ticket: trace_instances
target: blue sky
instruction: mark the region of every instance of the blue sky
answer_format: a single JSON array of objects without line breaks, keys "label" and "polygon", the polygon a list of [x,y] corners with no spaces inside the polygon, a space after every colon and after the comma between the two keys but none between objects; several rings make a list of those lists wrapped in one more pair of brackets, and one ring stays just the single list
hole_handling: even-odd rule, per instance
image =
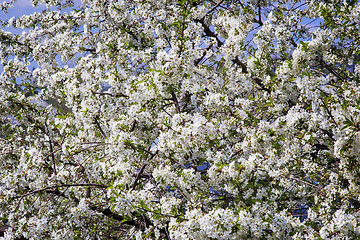
[{"label": "blue sky", "polygon": [[29,14],[32,13],[36,10],[32,5],[31,0],[18,0],[14,2],[14,8],[9,9],[8,13],[4,14],[5,13],[0,13],[2,15],[1,18],[1,19],[8,18],[15,16],[21,16],[25,14]]},{"label": "blue sky", "polygon": [[[5,13],[0,10],[0,20],[7,20],[13,17],[18,17],[31,14],[35,12],[40,12],[47,9],[45,4],[40,4],[37,8],[33,7],[32,2],[31,0],[18,0],[14,1],[14,7],[9,9],[7,13]],[[25,29],[5,28],[2,30],[18,34],[21,34],[24,30]],[[0,73],[4,72],[3,71],[3,68],[1,62],[0,64]],[[76,5],[80,3],[80,0],[76,0],[75,3]],[[8,2],[12,2],[9,0],[5,1]],[[54,10],[56,9],[54,6]]]},{"label": "blue sky", "polygon": [[[31,14],[35,12],[40,12],[46,9],[46,5],[44,4],[40,5],[39,7],[35,8],[32,6],[31,0],[16,0],[14,3],[14,7],[9,9],[7,13],[3,13],[0,9],[0,20],[10,19],[12,17],[19,17],[23,15],[26,15]],[[20,33],[25,30],[22,29],[6,28],[5,28],[3,30],[18,34],[22,34]],[[304,24],[310,23],[310,26],[318,26],[320,22],[319,20],[318,20],[314,22],[310,22],[310,19],[304,19],[303,25]],[[81,0],[75,0],[75,4],[78,5],[80,4]],[[0,62],[0,73],[4,72],[3,71],[2,65]],[[254,35],[253,34],[249,34],[251,35],[247,37],[250,38]],[[10,3],[10,0],[5,1]]]},{"label": "blue sky", "polygon": [[[47,8],[43,5],[38,8],[34,8],[32,5],[31,0],[18,0],[14,2],[14,7],[9,9],[7,13],[5,13],[0,10],[0,19],[3,20],[9,19],[12,17],[18,17],[23,15],[32,14],[32,13],[41,11]],[[25,30],[22,29],[6,28],[2,29],[5,31],[16,33],[20,33]],[[0,62],[0,73],[4,72],[3,71],[2,65]]]}]

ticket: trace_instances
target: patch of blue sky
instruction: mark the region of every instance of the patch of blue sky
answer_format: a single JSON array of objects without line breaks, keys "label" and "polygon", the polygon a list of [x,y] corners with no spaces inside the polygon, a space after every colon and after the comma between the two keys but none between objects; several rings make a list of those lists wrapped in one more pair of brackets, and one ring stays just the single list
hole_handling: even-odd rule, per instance
[{"label": "patch of blue sky", "polygon": [[[54,11],[59,11],[58,7],[54,6],[49,8],[44,4],[40,4],[36,7],[34,7],[31,0],[19,0],[15,1],[7,1],[13,3],[13,7],[8,9],[7,8],[7,12],[1,11],[0,14],[0,22],[7,21],[12,18],[18,18],[24,15],[29,15],[47,10]],[[20,35],[24,32],[28,33],[31,29],[26,29],[10,27],[6,26],[2,30],[13,34]],[[76,0],[73,7],[69,8],[60,9],[60,13],[68,13],[70,10],[81,6],[81,0]],[[39,67],[36,62],[32,61],[28,68],[33,69]],[[69,64],[61,61],[60,57],[57,59],[59,63],[59,67],[64,66]],[[0,63],[0,74],[4,71],[2,63]],[[84,29],[80,29],[81,32]]]}]

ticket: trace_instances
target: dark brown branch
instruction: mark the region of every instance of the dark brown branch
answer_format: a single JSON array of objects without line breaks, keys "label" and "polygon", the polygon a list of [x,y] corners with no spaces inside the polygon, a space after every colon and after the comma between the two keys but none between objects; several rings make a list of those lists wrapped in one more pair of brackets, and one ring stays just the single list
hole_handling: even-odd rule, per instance
[{"label": "dark brown branch", "polygon": [[92,52],[96,52],[96,49],[92,48],[90,48],[80,47],[79,50],[83,51]]},{"label": "dark brown branch", "polygon": [[297,45],[294,39],[292,38],[290,38],[290,42],[296,49]]},{"label": "dark brown branch", "polygon": [[88,186],[85,197],[89,199],[90,197],[91,199],[91,188],[89,187]]},{"label": "dark brown branch", "polygon": [[[136,221],[132,220],[128,220],[124,221],[125,219],[124,217],[113,212],[109,209],[108,208],[104,209],[103,209],[99,206],[94,204],[92,205],[89,204],[89,208],[94,211],[101,213],[108,217],[110,217],[116,220],[120,221],[124,224],[132,225],[133,226],[139,226],[139,225]],[[62,184],[64,185],[60,185],[52,186],[47,188],[36,190],[37,192],[41,191],[45,191],[56,195],[65,197],[63,193],[61,193],[58,189],[58,187],[63,187],[80,186],[99,187],[103,188],[107,188],[107,186],[99,184]],[[72,199],[77,203],[81,202],[76,198]],[[22,198],[26,195],[22,195],[21,198]],[[51,188],[55,188],[56,189],[51,189]]]},{"label": "dark brown branch", "polygon": [[140,177],[144,170],[147,165],[146,163],[144,164],[143,165],[137,174],[135,179],[132,185],[131,189],[134,189],[135,188]]},{"label": "dark brown branch", "polygon": [[[64,193],[65,191],[64,192],[60,192],[58,188],[53,189],[45,190],[46,193],[55,194],[53,195],[60,196],[66,198],[67,198]],[[76,198],[73,200],[78,203],[80,201]]]},{"label": "dark brown branch", "polygon": [[337,126],[339,126],[339,124],[337,123],[330,110],[327,106],[327,105],[322,98],[320,98],[321,102],[322,102],[323,106],[330,117]]},{"label": "dark brown branch", "polygon": [[238,150],[231,155],[230,158],[231,159],[237,155],[238,154],[242,152],[244,150],[241,149],[239,150]]},{"label": "dark brown branch", "polygon": [[198,58],[199,59],[194,60],[194,65],[196,66],[205,58],[207,51],[206,53],[206,49],[203,53],[202,57]]},{"label": "dark brown branch", "polygon": [[320,128],[321,132],[322,130],[334,143],[336,141],[334,137],[333,133],[328,130]]},{"label": "dark brown branch", "polygon": [[139,225],[136,221],[132,220],[127,220],[122,216],[113,212],[109,209],[107,208],[103,209],[100,207],[96,205],[91,205],[93,206],[89,206],[90,209],[97,212],[101,213],[106,216],[109,217],[113,218],[115,220],[122,222],[122,224],[126,224],[134,226],[139,226]]},{"label": "dark brown branch", "polygon": [[105,92],[98,92],[92,91],[93,94],[100,95],[107,95],[113,97],[121,97],[128,98],[130,97],[126,95],[121,93],[117,94],[113,94]]},{"label": "dark brown branch", "polygon": [[131,132],[134,130],[137,122],[135,119],[132,123],[132,124],[129,130]]},{"label": "dark brown branch", "polygon": [[49,190],[53,190],[62,187],[82,187],[84,186],[102,188],[108,188],[108,186],[102,184],[88,183],[80,183],[78,184],[63,184],[50,186],[43,188],[34,190],[22,195],[13,197],[16,199],[19,198],[23,198],[30,195],[37,193],[42,192]]},{"label": "dark brown branch", "polygon": [[327,64],[324,60],[319,57],[317,57],[318,60],[321,64],[323,66],[329,71],[342,81],[344,82],[345,81],[344,77],[340,75],[340,74]]},{"label": "dark brown branch", "polygon": [[[143,226],[147,227],[152,226],[154,226],[153,222],[145,215],[143,214],[139,216],[137,220],[130,219],[128,220],[122,216],[113,212],[109,209],[108,208],[104,209],[100,209],[102,208],[95,206],[93,206],[89,208],[100,213],[101,213],[108,217],[110,217],[121,222],[121,224],[124,224],[134,226],[139,229]],[[169,238],[168,229],[168,224],[166,224],[166,226],[162,228],[159,229],[162,236],[167,236],[167,239],[171,239]],[[133,211],[133,215],[138,215],[138,213],[134,212]]]},{"label": "dark brown branch", "polygon": [[104,139],[105,138],[106,140],[106,135],[102,129],[100,124],[98,120],[98,119],[97,115],[96,117],[94,117],[95,124],[96,124],[100,132]]},{"label": "dark brown branch", "polygon": [[243,73],[246,73],[244,74],[248,73],[247,66],[238,59],[238,57],[237,57],[233,60],[232,61],[232,62],[239,66],[240,67],[241,67]]},{"label": "dark brown branch", "polygon": [[109,145],[109,143],[97,142],[82,142],[84,143],[79,143],[80,145],[84,145],[97,144],[96,146],[103,145]]},{"label": "dark brown branch", "polygon": [[209,14],[214,11],[217,7],[219,7],[222,2],[224,2],[224,0],[222,0],[218,2],[212,9],[207,12],[205,16]]},{"label": "dark brown branch", "polygon": [[139,209],[149,212],[150,212],[156,215],[160,215],[166,217],[176,218],[180,218],[182,220],[189,220],[185,218],[184,217],[183,219],[181,215],[176,215],[166,214],[159,212],[149,210],[142,207],[139,207]]},{"label": "dark brown branch", "polygon": [[258,10],[259,22],[260,25],[263,25],[261,18],[261,8],[259,4]]},{"label": "dark brown branch", "polygon": [[313,187],[319,189],[323,189],[323,187],[316,185],[315,185],[311,183],[298,178],[290,177],[289,178],[289,179],[297,181]]},{"label": "dark brown branch", "polygon": [[202,50],[204,50],[202,57],[199,58],[194,61],[194,65],[197,66],[205,57],[208,49],[209,50],[213,45],[213,44],[212,42],[209,46]]},{"label": "dark brown branch", "polygon": [[[106,216],[118,221],[120,221],[122,225],[123,224],[134,226],[137,228],[141,228],[142,224],[140,223],[144,222],[146,227],[153,226],[154,226],[150,219],[143,214],[137,220],[129,219],[126,218],[118,214],[113,212],[108,208],[103,209],[100,207],[96,205],[91,205],[93,206],[89,206],[90,209],[97,212],[101,213]],[[160,233],[166,236],[169,236],[167,232],[168,232],[167,227],[165,227],[160,229]],[[133,215],[137,215],[139,213],[134,212]]]},{"label": "dark brown branch", "polygon": [[81,152],[88,150],[92,148],[95,148],[101,146],[107,145],[111,145],[111,143],[79,143],[82,144],[95,144],[97,145],[92,145],[88,147],[78,150],[71,154],[69,155],[72,156]]},{"label": "dark brown branch", "polygon": [[256,19],[253,20],[261,26],[263,26],[263,23],[261,17],[261,8],[259,4],[258,9],[258,17],[259,19],[258,20]]},{"label": "dark brown branch", "polygon": [[[57,185],[51,186],[41,189],[35,190],[23,195],[15,197],[16,198],[22,198],[28,195],[39,192],[43,191],[51,193],[56,195],[65,197],[63,193],[62,193],[57,189],[60,187],[83,186],[106,188],[108,187],[106,185],[96,184],[63,184],[61,185]],[[89,205],[89,208],[94,211],[101,213],[108,217],[110,217],[116,220],[120,221],[124,224],[126,224],[134,226],[139,226],[139,225],[136,221],[132,220],[128,220],[124,221],[125,219],[124,217],[113,212],[109,209],[108,208],[104,209],[103,209],[96,205]],[[78,204],[79,200],[77,199],[74,199]]]},{"label": "dark brown branch", "polygon": [[178,113],[182,112],[181,111],[179,104],[179,103],[175,94],[173,90],[172,93],[171,91],[172,96],[171,100],[174,102],[177,114]]},{"label": "dark brown branch", "polygon": [[[218,47],[220,47],[225,44],[219,39],[215,33],[210,30],[209,26],[207,26],[204,22],[204,18],[200,19],[195,19],[195,22],[201,23],[204,29],[204,32],[206,36],[215,38],[218,44]],[[242,72],[244,73],[248,73],[248,71],[246,65],[239,60],[237,56],[236,58],[232,60],[232,62],[242,68]],[[206,53],[206,51],[201,58],[197,60],[194,61],[194,65],[198,65],[201,60],[205,57]]]},{"label": "dark brown branch", "polygon": [[236,1],[239,2],[239,3],[243,9],[245,8],[242,2],[241,1],[241,0]]},{"label": "dark brown branch", "polygon": [[[89,208],[94,211],[95,211],[115,220],[119,221],[123,224],[134,226],[141,229],[141,226],[145,226],[142,223],[147,227],[155,225],[151,221],[146,215],[142,214],[137,220],[129,219],[111,211],[109,208],[103,208],[95,204],[88,204]],[[16,196],[15,198],[23,198],[31,194],[44,191],[58,196],[67,197],[57,189],[60,187],[83,186],[92,187],[107,188],[108,186],[100,184],[85,183],[83,184],[66,184],[50,186],[45,188],[35,190],[28,193],[20,196]],[[160,232],[164,235],[168,236],[167,227],[165,227],[160,229]],[[78,198],[73,199],[76,203],[80,202]],[[137,212],[133,212],[134,217],[140,214]]]},{"label": "dark brown branch", "polygon": [[253,79],[258,86],[260,86],[261,89],[264,90],[269,93],[271,92],[271,90],[265,86],[261,79],[257,78],[253,78]]},{"label": "dark brown branch", "polygon": [[209,26],[206,25],[204,21],[205,20],[204,16],[202,19],[195,19],[195,22],[199,23],[203,26],[205,34],[206,34],[206,36],[215,38],[216,39],[218,43],[218,47],[221,47],[224,43],[217,37],[215,33],[210,30]]},{"label": "dark brown branch", "polygon": [[[4,235],[5,233],[8,228],[11,228],[11,226],[4,224],[6,225],[2,225],[0,228],[0,237],[4,237]],[[22,236],[18,237],[16,237],[15,240],[27,240],[27,238],[25,238]]]},{"label": "dark brown branch", "polygon": [[334,237],[340,233],[340,231],[335,231],[331,233],[326,237],[326,239],[330,239],[330,238]]},{"label": "dark brown branch", "polygon": [[57,173],[55,161],[55,156],[53,148],[52,140],[51,139],[49,135],[49,141],[51,154],[52,164],[54,166],[52,166],[54,173],[54,175],[57,175]]}]

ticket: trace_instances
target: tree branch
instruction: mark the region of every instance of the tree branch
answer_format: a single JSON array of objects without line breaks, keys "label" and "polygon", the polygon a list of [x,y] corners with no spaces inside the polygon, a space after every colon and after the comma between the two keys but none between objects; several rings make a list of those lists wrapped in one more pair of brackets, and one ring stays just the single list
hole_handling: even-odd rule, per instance
[{"label": "tree branch", "polygon": [[342,76],[330,66],[322,59],[319,57],[317,57],[318,60],[322,66],[323,66],[329,71],[342,81],[345,82],[345,80],[343,76]]},{"label": "tree branch", "polygon": [[131,189],[134,189],[136,186],[141,174],[142,174],[144,170],[147,165],[146,163],[144,164],[143,165],[139,171],[136,175],[136,177],[132,185]]},{"label": "tree branch", "polygon": [[108,188],[108,186],[107,185],[91,183],[81,183],[77,184],[66,184],[54,185],[39,189],[34,190],[27,193],[19,196],[15,196],[14,199],[16,199],[21,198],[21,199],[25,197],[36,193],[41,192],[58,188],[63,187],[81,187],[85,186],[101,188]]},{"label": "tree branch", "polygon": [[126,95],[121,93],[117,94],[115,94],[104,92],[98,92],[92,91],[93,94],[98,95],[107,95],[113,97],[121,97],[128,98],[130,97]]},{"label": "tree branch", "polygon": [[100,132],[104,139],[106,139],[106,135],[102,129],[100,124],[98,120],[98,119],[97,115],[96,117],[94,117],[95,124],[96,124]]},{"label": "tree branch", "polygon": [[221,3],[225,1],[223,0],[222,0],[218,2],[212,9],[208,11],[205,15],[206,16],[212,12],[219,6],[220,6]]},{"label": "tree branch", "polygon": [[176,111],[178,113],[182,112],[181,111],[179,104],[179,103],[175,94],[173,90],[171,93],[172,95],[171,101],[172,99],[175,105]]},{"label": "tree branch", "polygon": [[[206,25],[204,21],[204,17],[201,19],[195,19],[195,22],[201,23],[204,29],[205,34],[206,36],[215,38],[218,44],[218,47],[220,47],[225,44],[219,39],[215,33],[210,30],[209,26]],[[242,72],[246,74],[247,72],[248,74],[247,66],[238,59],[238,57],[236,57],[236,58],[232,60],[232,62],[242,68]],[[195,66],[196,65],[205,57],[206,53],[204,53],[202,57],[194,61]]]},{"label": "tree branch", "polygon": [[259,86],[260,86],[261,89],[264,90],[269,93],[271,92],[271,90],[265,86],[261,79],[257,78],[253,78],[254,82]]},{"label": "tree branch", "polygon": [[57,173],[55,161],[55,156],[54,154],[52,141],[49,135],[49,140],[51,155],[52,162],[54,174],[56,177]]},{"label": "tree branch", "polygon": [[203,26],[205,34],[206,34],[206,36],[212,37],[216,39],[218,43],[218,47],[221,47],[224,43],[219,39],[215,33],[210,30],[209,26],[206,25],[204,21],[205,20],[204,16],[202,19],[195,19],[195,22],[199,23]]}]

